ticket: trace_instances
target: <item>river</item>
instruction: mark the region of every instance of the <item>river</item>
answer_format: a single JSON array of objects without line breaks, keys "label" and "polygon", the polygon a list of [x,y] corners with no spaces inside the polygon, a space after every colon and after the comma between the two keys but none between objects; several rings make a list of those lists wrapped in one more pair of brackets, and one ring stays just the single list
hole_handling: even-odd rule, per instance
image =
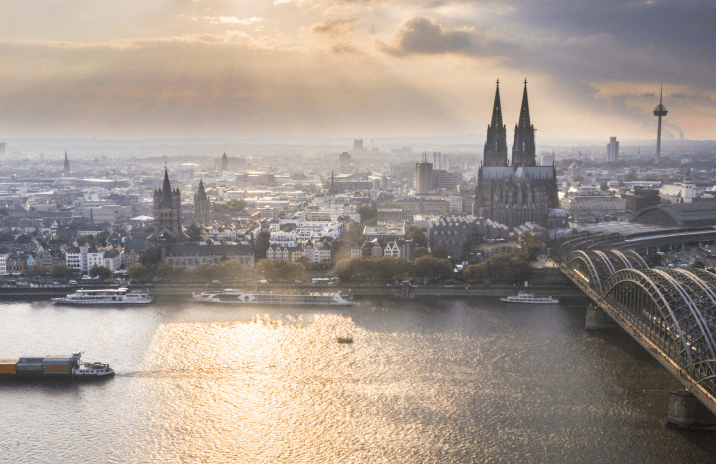
[{"label": "river", "polygon": [[[0,358],[85,352],[83,360],[108,362],[118,373],[113,379],[87,384],[0,384],[0,463],[189,462],[285,462],[448,463],[499,462],[680,463],[711,462],[716,452],[714,432],[682,431],[665,427],[671,377],[623,332],[594,333],[583,330],[586,308],[561,305],[507,305],[494,298],[466,299],[425,299],[413,301],[378,299],[356,301],[352,307],[316,308],[222,307],[196,304],[188,300],[160,301],[148,307],[65,307],[43,302],[0,304]],[[335,337],[351,334],[354,344],[338,344]]]}]

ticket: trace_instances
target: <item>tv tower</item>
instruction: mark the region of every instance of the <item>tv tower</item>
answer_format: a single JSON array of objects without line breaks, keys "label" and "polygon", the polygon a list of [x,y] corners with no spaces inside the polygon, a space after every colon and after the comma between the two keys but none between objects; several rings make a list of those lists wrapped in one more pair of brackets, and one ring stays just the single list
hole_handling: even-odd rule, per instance
[{"label": "tv tower", "polygon": [[661,135],[661,125],[662,117],[667,115],[668,112],[662,103],[663,95],[663,86],[662,84],[660,95],[660,102],[653,112],[654,116],[658,116],[658,123],[657,144],[656,148],[655,161],[656,165],[659,165],[660,161]]}]

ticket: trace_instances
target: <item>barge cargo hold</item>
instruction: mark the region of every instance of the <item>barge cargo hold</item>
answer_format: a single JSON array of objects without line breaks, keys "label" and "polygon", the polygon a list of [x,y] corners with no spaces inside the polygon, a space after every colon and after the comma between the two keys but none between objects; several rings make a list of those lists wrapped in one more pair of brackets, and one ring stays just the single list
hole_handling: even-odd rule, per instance
[{"label": "barge cargo hold", "polygon": [[69,357],[65,356],[51,356],[31,358],[30,357],[20,358],[0,359],[0,380],[18,380],[22,379],[29,380],[94,380],[112,377],[115,371],[107,364],[99,363],[81,362],[81,353],[76,353]]}]

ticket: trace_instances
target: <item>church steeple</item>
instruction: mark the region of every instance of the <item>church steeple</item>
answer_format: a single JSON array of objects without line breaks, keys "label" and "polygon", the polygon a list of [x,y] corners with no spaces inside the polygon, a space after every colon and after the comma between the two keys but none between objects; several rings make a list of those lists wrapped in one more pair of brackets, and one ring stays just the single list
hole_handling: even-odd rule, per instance
[{"label": "church steeple", "polygon": [[70,174],[70,166],[68,158],[67,152],[65,149],[65,154],[63,170],[64,174],[66,175]]},{"label": "church steeple", "polygon": [[497,83],[492,115],[491,124],[488,125],[486,142],[485,144],[483,158],[485,166],[507,166],[506,126],[503,123],[499,90],[499,78]]},{"label": "church steeple", "polygon": [[491,127],[499,127],[503,126],[503,122],[501,108],[501,103],[499,89],[499,79],[497,79],[496,84],[496,90],[494,102],[491,123]]},{"label": "church steeple", "polygon": [[530,118],[527,91],[527,81],[525,78],[523,95],[518,123],[515,128],[515,134],[513,147],[512,162],[513,165],[529,166],[536,166],[536,160],[534,136],[534,127],[531,123]]}]

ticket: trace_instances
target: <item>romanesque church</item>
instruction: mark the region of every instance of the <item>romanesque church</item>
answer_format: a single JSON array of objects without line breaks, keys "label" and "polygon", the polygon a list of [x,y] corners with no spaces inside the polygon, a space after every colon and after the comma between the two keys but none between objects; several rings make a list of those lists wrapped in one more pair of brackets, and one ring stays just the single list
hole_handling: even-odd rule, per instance
[{"label": "romanesque church", "polygon": [[154,226],[155,232],[148,239],[150,242],[159,243],[183,244],[188,240],[188,236],[183,232],[182,226],[181,194],[178,188],[172,191],[167,171],[165,168],[165,174],[162,188],[154,191]]},{"label": "romanesque church", "polygon": [[204,188],[203,180],[200,180],[197,193],[194,196],[194,222],[199,226],[211,228],[213,222],[212,220],[211,205]]},{"label": "romanesque church", "polygon": [[559,208],[558,190],[556,180],[556,169],[552,166],[536,166],[536,159],[534,133],[535,129],[530,120],[526,83],[526,79],[518,124],[515,126],[514,141],[512,149],[512,163],[508,165],[507,150],[506,127],[503,123],[498,80],[491,122],[488,126],[483,161],[478,173],[478,183],[475,193],[474,214],[511,227],[516,227],[527,222],[533,222],[545,227],[554,228],[565,219],[555,210]]}]

